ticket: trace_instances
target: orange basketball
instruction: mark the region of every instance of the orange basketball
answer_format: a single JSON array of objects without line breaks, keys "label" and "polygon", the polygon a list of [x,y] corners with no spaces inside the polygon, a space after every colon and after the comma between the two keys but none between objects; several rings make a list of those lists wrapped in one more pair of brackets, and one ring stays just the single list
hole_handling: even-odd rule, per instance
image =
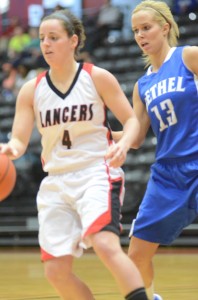
[{"label": "orange basketball", "polygon": [[4,154],[0,154],[0,201],[4,200],[6,198],[10,195],[14,188],[16,181],[16,169],[14,164],[10,158],[6,155]]}]

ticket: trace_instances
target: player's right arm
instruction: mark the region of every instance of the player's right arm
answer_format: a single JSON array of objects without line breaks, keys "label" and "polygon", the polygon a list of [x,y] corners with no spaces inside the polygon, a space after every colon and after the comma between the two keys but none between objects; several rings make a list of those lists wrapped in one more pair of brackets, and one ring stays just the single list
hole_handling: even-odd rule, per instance
[{"label": "player's right arm", "polygon": [[34,124],[34,116],[33,103],[35,84],[36,79],[33,79],[24,84],[19,93],[17,97],[16,104],[15,114],[12,128],[11,137],[10,141],[5,144],[0,144],[0,153],[4,153],[12,159],[16,159],[22,156],[25,152],[27,148],[30,139]]}]

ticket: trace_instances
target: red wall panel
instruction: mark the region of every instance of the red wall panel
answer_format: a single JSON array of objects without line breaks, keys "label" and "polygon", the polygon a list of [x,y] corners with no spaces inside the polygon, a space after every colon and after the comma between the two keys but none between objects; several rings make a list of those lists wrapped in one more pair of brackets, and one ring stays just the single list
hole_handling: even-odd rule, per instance
[{"label": "red wall panel", "polygon": [[28,25],[28,6],[31,4],[42,4],[42,0],[14,0],[10,1],[10,9],[8,15],[8,17],[15,16],[19,16],[23,25],[26,26]]},{"label": "red wall panel", "polygon": [[90,14],[91,15],[96,13],[104,2],[104,0],[99,0],[95,1],[91,0],[84,0],[83,3],[83,10],[84,8],[86,12],[87,10],[88,14]]}]

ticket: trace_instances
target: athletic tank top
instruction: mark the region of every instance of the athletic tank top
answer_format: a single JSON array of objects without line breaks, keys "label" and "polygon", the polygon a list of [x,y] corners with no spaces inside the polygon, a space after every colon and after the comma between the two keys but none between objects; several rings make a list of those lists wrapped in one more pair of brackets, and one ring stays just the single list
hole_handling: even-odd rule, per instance
[{"label": "athletic tank top", "polygon": [[35,91],[34,104],[34,108],[36,119],[38,129],[41,135],[42,151],[41,155],[44,171],[51,173],[71,172],[79,170],[86,167],[94,166],[105,162],[104,156],[112,140],[106,117],[106,107],[97,92],[91,77],[92,64],[84,63],[78,64],[77,72],[72,84],[67,92],[64,94],[57,90],[50,79],[49,71],[43,73],[38,76]]},{"label": "athletic tank top", "polygon": [[146,73],[138,81],[139,94],[142,101],[146,106],[151,122],[151,126],[157,138],[156,156],[156,160],[185,157],[188,156],[198,156],[198,79],[185,65],[182,58],[182,54],[184,47],[179,47],[175,48],[171,48],[164,62],[157,73],[151,73],[151,66]]}]

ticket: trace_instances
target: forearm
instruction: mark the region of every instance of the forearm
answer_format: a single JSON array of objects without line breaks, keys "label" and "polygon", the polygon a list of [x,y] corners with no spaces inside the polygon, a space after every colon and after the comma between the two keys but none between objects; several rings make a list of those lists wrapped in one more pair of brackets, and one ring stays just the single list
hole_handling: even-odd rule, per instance
[{"label": "forearm", "polygon": [[128,150],[131,148],[135,149],[139,148],[140,144],[141,144],[139,140],[140,129],[140,125],[138,120],[135,118],[131,118],[129,119],[128,119],[124,126],[122,134],[122,136],[120,132],[119,133],[117,136],[118,138],[120,135],[120,141],[124,142]]},{"label": "forearm", "polygon": [[[131,143],[130,148],[134,149],[138,149],[142,144],[144,141],[144,133],[143,136],[142,136],[139,124],[135,119],[132,123],[131,121],[129,127],[128,124],[125,128],[131,127],[130,128],[129,131],[126,129],[126,133],[125,138],[128,139],[127,135],[132,133],[129,132],[132,132],[133,132],[133,134],[131,138]],[[116,143],[120,141],[123,136],[125,129],[122,131],[112,131],[112,135],[113,139]]]}]

